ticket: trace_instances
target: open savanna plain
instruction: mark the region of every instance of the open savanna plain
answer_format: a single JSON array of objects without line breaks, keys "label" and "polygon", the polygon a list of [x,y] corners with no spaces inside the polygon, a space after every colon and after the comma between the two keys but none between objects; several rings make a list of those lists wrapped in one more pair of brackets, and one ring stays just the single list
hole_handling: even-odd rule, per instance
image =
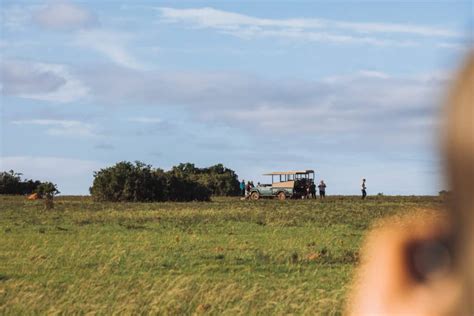
[{"label": "open savanna plain", "polygon": [[213,198],[212,202],[180,203],[97,203],[86,197],[58,197],[53,210],[45,210],[41,201],[26,201],[24,197],[0,196],[0,314],[170,314],[289,314],[341,314],[355,268],[359,259],[359,250],[365,234],[378,219],[392,215],[398,216],[421,209],[442,210],[442,200],[437,197],[369,197],[365,202],[356,197],[329,197],[324,202],[313,200],[276,200],[242,201],[237,198]]}]

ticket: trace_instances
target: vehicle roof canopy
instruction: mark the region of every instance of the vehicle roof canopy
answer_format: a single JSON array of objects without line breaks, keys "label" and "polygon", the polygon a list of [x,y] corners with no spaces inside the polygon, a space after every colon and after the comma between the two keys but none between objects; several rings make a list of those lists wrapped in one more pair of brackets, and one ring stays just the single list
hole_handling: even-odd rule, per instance
[{"label": "vehicle roof canopy", "polygon": [[314,170],[299,170],[295,171],[291,171],[275,172],[274,172],[263,174],[266,175],[292,175],[303,174],[307,174],[314,173]]}]

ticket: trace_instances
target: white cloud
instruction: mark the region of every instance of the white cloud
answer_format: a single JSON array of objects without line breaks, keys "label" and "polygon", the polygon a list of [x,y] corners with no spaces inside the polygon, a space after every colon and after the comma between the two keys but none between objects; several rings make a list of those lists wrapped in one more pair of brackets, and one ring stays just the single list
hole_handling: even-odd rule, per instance
[{"label": "white cloud", "polygon": [[214,29],[220,32],[243,38],[249,38],[270,37],[324,42],[343,43],[359,43],[380,46],[390,45],[399,46],[415,46],[417,42],[411,41],[367,36],[367,34],[374,34],[378,36],[389,35],[406,35],[422,37],[461,38],[460,34],[448,29],[418,25],[389,23],[362,23],[313,18],[281,19],[275,19],[259,18],[237,13],[208,8],[179,9],[162,7],[157,9],[163,21],[169,23],[184,23],[193,27]]},{"label": "white cloud", "polygon": [[98,19],[94,14],[85,8],[66,0],[52,0],[46,4],[24,5],[13,5],[2,7],[1,14],[1,24],[7,29],[11,31],[23,31],[33,22],[43,28],[59,30],[72,30],[91,27],[98,24]]},{"label": "white cloud", "polygon": [[0,66],[1,93],[7,95],[11,95],[24,98],[63,103],[73,102],[87,96],[89,89],[80,81],[72,75],[70,70],[67,66],[59,64],[51,64],[10,60],[1,63]]},{"label": "white cloud", "polygon": [[31,13],[34,8],[35,7],[27,6],[14,5],[10,6],[4,6],[3,3],[0,12],[0,20],[1,26],[8,30],[13,31],[23,31],[30,21],[31,17]]},{"label": "white cloud", "polygon": [[137,123],[152,124],[158,124],[163,122],[164,121],[160,118],[154,117],[136,117],[128,119],[128,121]]},{"label": "white cloud", "polygon": [[324,78],[322,81],[328,83],[338,83],[352,81],[360,79],[380,79],[380,80],[392,78],[387,74],[382,72],[370,70],[361,70],[357,72],[349,74],[341,75],[335,75]]},{"label": "white cloud", "polygon": [[376,71],[368,70],[362,70],[358,72],[360,73],[359,74],[363,76],[376,78],[381,79],[387,79],[391,77],[388,74]]},{"label": "white cloud", "polygon": [[121,66],[133,69],[143,69],[144,67],[140,62],[129,53],[127,47],[130,40],[130,36],[125,34],[112,31],[100,30],[83,30],[78,33],[76,38],[73,42],[73,44],[87,49],[91,49],[105,56],[115,63]]},{"label": "white cloud", "polygon": [[93,172],[105,166],[101,162],[90,160],[75,159],[60,157],[21,156],[8,156],[6,157],[0,157],[0,170],[14,170],[23,173],[25,178],[36,179],[44,181],[50,181],[57,184],[62,194],[88,194],[88,187],[91,186],[93,178]]},{"label": "white cloud", "polygon": [[59,29],[68,30],[89,27],[97,23],[97,18],[90,12],[84,8],[67,1],[52,1],[47,5],[34,13],[33,17],[36,22],[43,27],[53,29]]},{"label": "white cloud", "polygon": [[246,29],[244,28],[237,31],[221,31],[224,33],[236,36],[244,39],[261,38],[281,38],[291,40],[315,42],[324,42],[340,44],[366,44],[376,46],[399,46],[404,47],[417,45],[415,41],[380,39],[375,37],[361,36],[357,36],[342,34],[336,34],[327,32],[315,31],[310,31],[302,29],[279,29],[275,30],[269,29],[252,28]]},{"label": "white cloud", "polygon": [[157,8],[168,22],[186,22],[195,24],[196,26],[229,29],[235,29],[241,26],[270,27],[268,26],[307,29],[315,28],[326,29],[338,29],[349,30],[364,33],[404,33],[425,36],[458,37],[461,36],[457,33],[447,29],[432,27],[409,24],[383,23],[366,23],[348,22],[335,20],[312,18],[286,19],[272,19],[258,18],[241,14],[208,8],[188,9],[182,9],[166,8]]},{"label": "white cloud", "polygon": [[95,126],[91,124],[73,120],[63,120],[41,119],[33,119],[31,120],[20,120],[12,121],[12,124],[19,125],[31,125],[46,126],[47,128],[46,133],[50,135],[57,136],[87,137],[96,137],[97,135]]},{"label": "white cloud", "polygon": [[442,48],[451,49],[457,51],[464,52],[462,53],[467,53],[469,49],[472,49],[472,45],[473,44],[469,45],[465,43],[457,43],[445,42],[441,42],[436,45],[437,47]]},{"label": "white cloud", "polygon": [[[215,72],[185,73],[140,72],[118,68],[108,68],[83,73],[82,77],[92,89],[91,93],[103,104],[123,105],[140,103],[152,106],[177,106],[187,108],[198,120],[233,126],[260,134],[269,134],[293,137],[302,131],[320,135],[349,137],[359,135],[370,135],[381,138],[390,133],[395,138],[398,133],[417,133],[416,128],[427,126],[418,118],[431,117],[437,114],[440,97],[449,81],[449,76],[442,73],[414,76],[392,76],[376,70],[362,70],[354,73],[315,80],[275,80],[236,73]],[[146,118],[133,118],[138,122],[151,122]]]}]

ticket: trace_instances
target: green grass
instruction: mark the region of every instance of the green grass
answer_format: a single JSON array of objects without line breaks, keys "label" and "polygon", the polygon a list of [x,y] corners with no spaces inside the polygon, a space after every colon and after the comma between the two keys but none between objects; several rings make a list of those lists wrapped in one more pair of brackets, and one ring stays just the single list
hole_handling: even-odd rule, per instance
[{"label": "green grass", "polygon": [[441,200],[433,197],[372,197],[364,202],[355,197],[331,197],[324,201],[242,201],[232,198],[216,198],[210,203],[94,203],[89,198],[73,197],[57,197],[54,210],[45,211],[40,201],[27,201],[22,197],[0,196],[0,314],[82,314],[89,313],[108,314],[117,313],[192,314],[196,313],[223,314],[341,314],[348,286],[358,260],[360,245],[365,232],[376,219],[389,215],[405,213],[417,208],[441,208]]}]

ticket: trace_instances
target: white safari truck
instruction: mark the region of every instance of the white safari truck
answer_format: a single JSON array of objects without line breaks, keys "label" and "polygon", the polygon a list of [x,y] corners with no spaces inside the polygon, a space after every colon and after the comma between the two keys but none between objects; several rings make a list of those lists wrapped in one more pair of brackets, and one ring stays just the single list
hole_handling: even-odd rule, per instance
[{"label": "white safari truck", "polygon": [[272,184],[261,184],[251,189],[249,193],[249,198],[252,200],[257,200],[261,198],[276,198],[280,200],[284,200],[288,198],[300,198],[305,195],[309,186],[314,180],[314,176],[315,174],[313,170],[299,170],[295,171],[271,172],[263,175],[272,177]]}]

